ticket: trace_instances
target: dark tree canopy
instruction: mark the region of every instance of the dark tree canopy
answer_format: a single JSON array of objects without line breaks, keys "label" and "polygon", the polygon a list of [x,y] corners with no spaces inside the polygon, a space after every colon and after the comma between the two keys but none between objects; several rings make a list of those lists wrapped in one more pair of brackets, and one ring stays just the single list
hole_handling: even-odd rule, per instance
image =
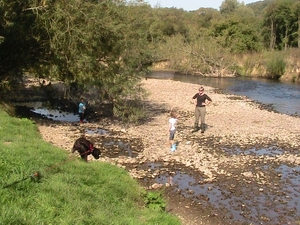
[{"label": "dark tree canopy", "polygon": [[2,0],[0,6],[0,74],[1,80],[13,80],[19,78],[22,74],[22,70],[28,70],[33,67],[39,67],[40,61],[44,56],[48,49],[44,45],[44,40],[42,40],[44,32],[37,27],[36,18],[36,14],[30,9],[32,6],[31,1],[21,0],[14,1]]},{"label": "dark tree canopy", "polygon": [[138,83],[153,62],[167,59],[171,60],[172,67],[187,73],[194,71],[209,72],[223,71],[230,63],[230,58],[221,56],[219,52],[234,54],[252,53],[264,50],[275,49],[299,48],[300,38],[300,13],[299,0],[266,0],[246,5],[235,0],[223,0],[219,10],[203,8],[193,11],[187,12],[182,9],[152,7],[142,0],[131,1],[115,0],[0,0],[0,85],[12,84],[26,72],[39,77],[63,81],[67,84],[76,84],[83,88],[91,85],[99,89],[99,99],[112,101],[117,105],[125,99],[133,99],[141,97]]}]

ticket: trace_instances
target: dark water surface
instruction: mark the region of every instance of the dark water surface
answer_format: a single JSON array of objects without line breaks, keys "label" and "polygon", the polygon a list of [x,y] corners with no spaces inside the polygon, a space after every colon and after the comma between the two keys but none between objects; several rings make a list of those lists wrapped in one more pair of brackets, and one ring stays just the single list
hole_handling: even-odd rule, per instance
[{"label": "dark water surface", "polygon": [[221,90],[225,93],[243,96],[246,96],[251,99],[258,102],[271,106],[273,110],[277,111],[280,113],[290,115],[300,116],[300,85],[295,83],[287,82],[274,81],[266,79],[258,78],[247,78],[243,77],[231,78],[219,78],[205,77],[189,75],[183,75],[175,74],[172,72],[153,72],[147,76],[148,78],[163,79],[167,79],[189,83],[209,86],[217,88]]}]

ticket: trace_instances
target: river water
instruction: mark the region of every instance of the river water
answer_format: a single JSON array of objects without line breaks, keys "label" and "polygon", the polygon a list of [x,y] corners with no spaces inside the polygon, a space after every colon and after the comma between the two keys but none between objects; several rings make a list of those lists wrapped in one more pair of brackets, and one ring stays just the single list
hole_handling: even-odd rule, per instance
[{"label": "river water", "polygon": [[225,93],[237,95],[242,96],[246,96],[253,100],[269,106],[274,110],[280,113],[290,115],[296,116],[300,116],[300,85],[295,83],[289,82],[284,82],[276,81],[260,78],[239,77],[233,78],[223,78],[205,77],[189,75],[184,75],[176,74],[172,72],[153,72],[147,76],[148,78],[163,79],[167,79],[184,82],[197,84],[202,85],[210,86],[221,90]]}]

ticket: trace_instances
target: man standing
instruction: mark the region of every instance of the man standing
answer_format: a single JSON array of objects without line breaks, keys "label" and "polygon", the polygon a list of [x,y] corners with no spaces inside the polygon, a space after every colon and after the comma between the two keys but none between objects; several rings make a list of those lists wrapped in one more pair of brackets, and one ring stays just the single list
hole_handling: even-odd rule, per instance
[{"label": "man standing", "polygon": [[192,99],[194,100],[195,108],[195,117],[194,132],[199,130],[199,125],[198,127],[199,121],[200,118],[201,120],[201,126],[200,124],[201,133],[204,133],[205,129],[205,120],[206,108],[205,106],[210,104],[212,101],[210,97],[204,93],[204,89],[205,88],[201,87],[199,88],[199,92],[194,95]]}]

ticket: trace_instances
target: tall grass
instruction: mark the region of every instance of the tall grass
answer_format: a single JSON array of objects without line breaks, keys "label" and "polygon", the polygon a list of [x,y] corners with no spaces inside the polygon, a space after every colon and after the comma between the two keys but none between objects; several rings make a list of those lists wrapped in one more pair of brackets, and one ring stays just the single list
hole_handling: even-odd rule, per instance
[{"label": "tall grass", "polygon": [[[28,119],[16,118],[11,117],[0,108],[0,173],[1,177],[0,186],[0,225],[19,224],[61,224],[115,225],[138,224],[167,224],[180,224],[179,219],[163,211],[147,208],[143,197],[144,191],[128,174],[125,170],[106,163],[94,162],[85,163],[80,158],[68,156],[68,153],[45,142],[41,138],[36,125]],[[39,172],[40,178],[35,176],[35,172]]]},{"label": "tall grass", "polygon": [[278,80],[285,72],[286,67],[286,63],[285,56],[281,53],[283,52],[274,52],[276,51],[266,54],[266,63],[267,77]]}]

